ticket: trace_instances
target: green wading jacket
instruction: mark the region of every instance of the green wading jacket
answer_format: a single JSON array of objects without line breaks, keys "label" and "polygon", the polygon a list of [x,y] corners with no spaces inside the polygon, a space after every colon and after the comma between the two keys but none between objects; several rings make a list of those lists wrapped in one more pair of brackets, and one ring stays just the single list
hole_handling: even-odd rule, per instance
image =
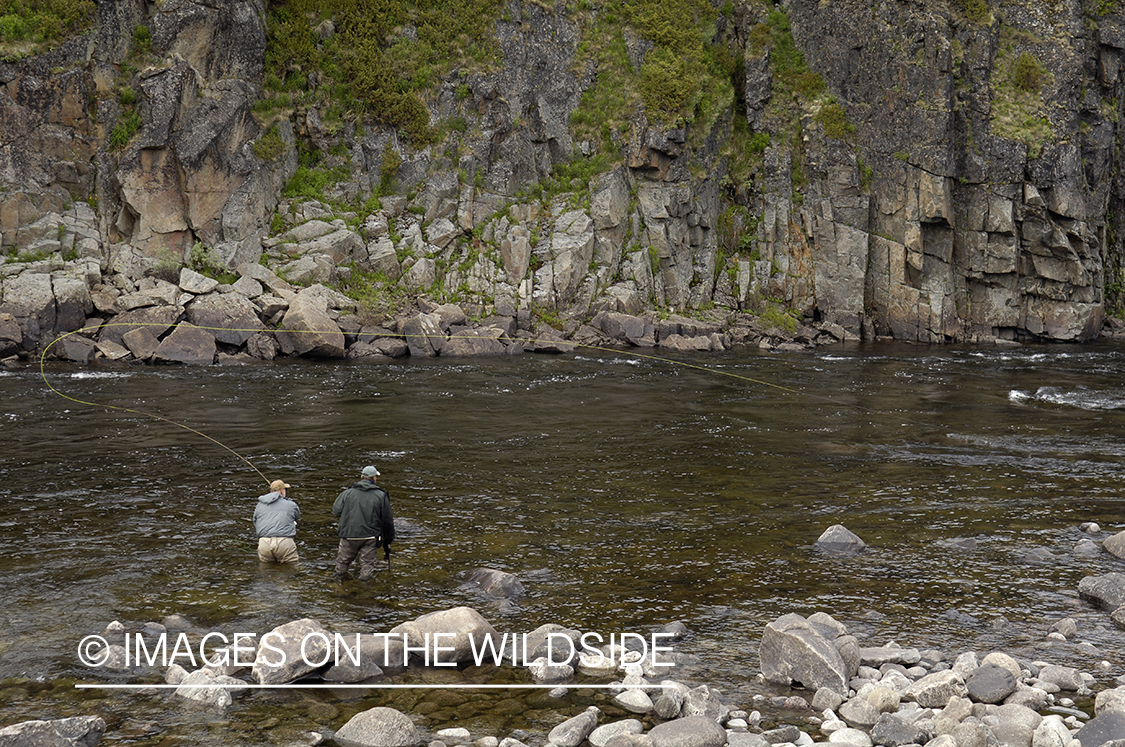
[{"label": "green wading jacket", "polygon": [[383,546],[389,546],[396,536],[388,492],[368,479],[362,479],[352,485],[338,496],[333,505],[332,512],[338,519],[338,536],[345,539],[364,539],[381,537]]}]

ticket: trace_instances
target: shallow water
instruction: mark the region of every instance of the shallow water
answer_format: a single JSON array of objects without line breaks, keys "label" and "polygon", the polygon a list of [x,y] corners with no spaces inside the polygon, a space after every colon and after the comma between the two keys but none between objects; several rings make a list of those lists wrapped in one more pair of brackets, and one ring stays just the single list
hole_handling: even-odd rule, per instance
[{"label": "shallow water", "polygon": [[[1108,681],[1125,672],[1125,635],[1076,594],[1082,576],[1123,569],[1110,555],[1075,555],[1080,522],[1098,521],[1105,537],[1124,528],[1125,345],[974,348],[862,345],[791,355],[744,353],[664,361],[626,352],[367,365],[294,361],[235,368],[46,367],[53,393],[34,366],[0,374],[0,688],[0,726],[32,718],[100,712],[111,724],[103,743],[190,744],[220,740],[272,745],[309,729],[337,729],[354,712],[387,702],[408,710],[426,729],[468,724],[476,735],[547,729],[595,696],[574,693],[562,702],[509,692],[259,692],[238,696],[227,716],[187,709],[167,696],[73,689],[74,682],[122,682],[79,665],[78,640],[119,619],[131,630],[179,611],[205,630],[265,632],[279,623],[308,616],[337,631],[384,630],[421,614],[467,603],[502,631],[525,632],[549,621],[597,633],[640,632],[681,619],[693,633],[678,649],[699,659],[676,677],[719,686],[736,705],[757,692],[757,643],[766,624],[787,612],[830,612],[870,647],[889,642],[956,653],[1001,650],[1081,667]],[[329,582],[336,543],[330,503],[367,462],[378,464],[398,517],[410,523],[397,544],[393,570],[368,587]],[[249,518],[265,485],[255,468],[270,479],[285,478],[302,510],[298,569],[260,568]],[[528,592],[515,606],[500,606],[463,585],[459,575],[481,565],[520,575]],[[840,522],[870,545],[856,559],[825,556],[811,546],[826,528]],[[1045,641],[1051,620],[1076,618],[1084,647]],[[492,681],[520,679],[502,670]]]}]

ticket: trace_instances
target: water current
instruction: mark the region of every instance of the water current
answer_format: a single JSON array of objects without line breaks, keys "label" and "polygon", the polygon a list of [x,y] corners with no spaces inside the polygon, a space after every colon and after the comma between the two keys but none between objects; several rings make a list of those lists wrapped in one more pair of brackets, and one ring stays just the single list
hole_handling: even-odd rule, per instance
[{"label": "water current", "polygon": [[[308,616],[335,631],[383,631],[427,612],[472,605],[500,631],[527,632],[548,621],[582,631],[643,633],[678,619],[692,632],[677,648],[695,662],[673,677],[720,688],[736,708],[759,692],[757,650],[764,626],[784,613],[830,612],[868,647],[891,642],[955,654],[998,650],[1079,667],[1109,681],[1125,672],[1125,638],[1104,612],[1077,597],[1081,577],[1123,569],[1109,554],[1076,554],[1082,522],[1098,522],[1104,538],[1125,528],[1125,345],[1105,342],[1089,346],[942,348],[866,344],[784,355],[749,352],[658,361],[629,351],[371,364],[288,361],[240,367],[46,366],[45,376],[63,395],[153,413],[196,429],[234,450],[270,479],[285,479],[302,511],[297,568],[259,566],[250,517],[265,484],[256,471],[231,453],[189,431],[144,415],[74,402],[50,391],[36,365],[0,373],[0,727],[27,719],[98,713],[110,724],[102,744],[285,744],[306,731],[331,731],[359,710],[389,703],[429,730],[459,725],[502,738],[515,729],[543,732],[596,698],[577,692],[549,703],[545,695],[462,691],[261,691],[239,695],[225,714],[189,708],[167,693],[75,689],[75,683],[156,682],[159,671],[115,677],[80,665],[78,641],[118,619],[130,630],[179,612],[203,630],[262,633],[286,621]],[[403,529],[391,570],[368,586],[331,581],[336,541],[331,502],[369,462],[378,465]],[[505,570],[521,577],[527,593],[514,604],[498,604],[462,580],[475,566]],[[869,544],[857,558],[825,555],[812,546],[823,530],[841,523]],[[1067,644],[1045,639],[1052,620],[1075,618],[1080,633]],[[525,674],[500,670],[491,680],[529,682]],[[397,681],[413,682],[433,675],[411,671]]]}]

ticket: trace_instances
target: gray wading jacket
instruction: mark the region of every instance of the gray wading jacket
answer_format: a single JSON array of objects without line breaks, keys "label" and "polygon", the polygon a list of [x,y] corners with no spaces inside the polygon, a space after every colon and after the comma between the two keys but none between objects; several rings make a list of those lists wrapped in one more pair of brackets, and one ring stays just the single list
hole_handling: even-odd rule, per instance
[{"label": "gray wading jacket", "polygon": [[254,513],[253,519],[258,537],[294,537],[296,533],[296,523],[300,516],[300,510],[296,503],[277,492],[272,492],[259,497]]},{"label": "gray wading jacket", "polygon": [[363,479],[357,482],[341,493],[335,501],[332,510],[334,515],[339,519],[337,536],[347,539],[355,539],[381,537],[383,546],[389,546],[396,536],[388,492],[370,480]]}]

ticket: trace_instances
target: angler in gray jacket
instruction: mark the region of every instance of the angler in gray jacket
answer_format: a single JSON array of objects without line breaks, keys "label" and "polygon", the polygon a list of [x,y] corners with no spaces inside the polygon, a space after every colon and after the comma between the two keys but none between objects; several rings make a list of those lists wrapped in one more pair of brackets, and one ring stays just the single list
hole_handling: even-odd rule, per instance
[{"label": "angler in gray jacket", "polygon": [[281,480],[274,480],[270,486],[271,492],[259,497],[253,518],[258,538],[258,558],[263,562],[292,563],[299,559],[294,539],[296,532],[296,523],[300,516],[300,510],[296,503],[286,497],[286,491],[290,486]]}]

